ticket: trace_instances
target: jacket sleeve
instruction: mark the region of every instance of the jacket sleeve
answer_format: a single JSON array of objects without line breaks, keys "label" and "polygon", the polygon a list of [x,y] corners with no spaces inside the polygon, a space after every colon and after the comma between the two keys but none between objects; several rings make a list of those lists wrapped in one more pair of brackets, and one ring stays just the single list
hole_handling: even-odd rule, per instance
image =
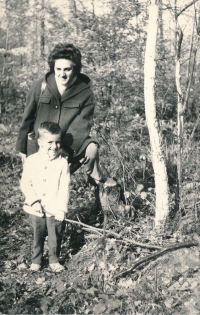
[{"label": "jacket sleeve", "polygon": [[28,133],[32,131],[33,129],[34,122],[37,109],[37,105],[40,93],[42,79],[40,79],[34,84],[27,95],[26,102],[26,104],[23,116],[21,125],[19,130],[18,135],[16,146],[16,150],[22,153],[27,154],[27,137]]},{"label": "jacket sleeve", "polygon": [[65,158],[61,158],[63,159],[63,164],[62,171],[60,177],[58,193],[57,200],[57,210],[61,210],[65,212],[66,214],[68,211],[69,194],[70,188],[70,172],[68,162]]},{"label": "jacket sleeve", "polygon": [[81,105],[80,111],[76,117],[72,122],[69,127],[66,134],[63,138],[62,144],[63,143],[64,148],[68,146],[69,148],[69,146],[73,149],[75,154],[77,154],[80,149],[85,141],[89,136],[91,129],[93,121],[94,107],[95,109],[94,99],[92,91],[91,92],[88,98]]},{"label": "jacket sleeve", "polygon": [[29,206],[31,205],[39,199],[33,187],[31,179],[31,164],[29,158],[27,158],[23,166],[23,170],[21,179],[20,183],[20,187],[22,191],[25,196],[26,200],[25,201]]}]

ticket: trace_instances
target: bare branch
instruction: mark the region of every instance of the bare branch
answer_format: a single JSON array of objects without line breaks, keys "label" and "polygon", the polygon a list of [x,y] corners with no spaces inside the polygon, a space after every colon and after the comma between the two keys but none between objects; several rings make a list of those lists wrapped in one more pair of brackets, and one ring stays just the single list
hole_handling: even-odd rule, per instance
[{"label": "bare branch", "polygon": [[[85,231],[96,233],[100,236],[103,236],[105,232],[106,234],[107,232],[107,236],[111,235],[120,240],[123,242],[131,244],[139,247],[153,249],[160,249],[161,247],[156,245],[146,244],[138,242],[125,238],[124,238],[119,234],[110,230],[102,229],[87,225],[87,224],[80,222],[82,221],[77,221],[69,219],[65,219],[65,221],[70,223],[83,226]],[[11,201],[16,203],[22,205],[23,203],[10,199]],[[53,214],[47,211],[44,211],[48,214],[53,215]],[[7,199],[5,198],[3,197],[3,199]]]},{"label": "bare branch", "polygon": [[176,18],[177,18],[186,10],[192,5],[196,3],[196,2],[200,0],[194,0],[192,1],[181,10],[179,10],[181,11],[176,14]]},{"label": "bare branch", "polygon": [[178,40],[177,43],[177,58],[180,59],[181,51],[181,47],[183,39],[183,32],[181,28],[179,26],[177,29]]},{"label": "bare branch", "polygon": [[104,230],[106,234],[107,232],[107,236],[110,235],[114,236],[115,237],[120,240],[133,245],[136,246],[144,248],[155,249],[160,249],[161,247],[156,245],[146,244],[138,242],[125,238],[124,238],[119,234],[110,230],[102,229],[93,227],[85,224],[79,221],[78,222],[74,220],[69,219],[65,219],[65,221],[70,223],[79,225],[83,226],[87,228],[87,231],[97,232],[101,232],[103,237]]}]

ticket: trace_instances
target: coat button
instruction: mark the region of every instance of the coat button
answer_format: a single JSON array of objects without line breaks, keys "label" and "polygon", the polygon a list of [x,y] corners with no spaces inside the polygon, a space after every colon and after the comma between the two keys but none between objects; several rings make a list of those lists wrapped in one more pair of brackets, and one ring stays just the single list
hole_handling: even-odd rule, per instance
[{"label": "coat button", "polygon": [[55,108],[58,109],[58,106],[56,104]]},{"label": "coat button", "polygon": [[43,167],[46,169],[47,169],[47,166]]},{"label": "coat button", "polygon": [[41,194],[44,196],[47,194],[45,193]]},{"label": "coat button", "polygon": [[43,179],[44,182],[46,182],[46,179]]}]

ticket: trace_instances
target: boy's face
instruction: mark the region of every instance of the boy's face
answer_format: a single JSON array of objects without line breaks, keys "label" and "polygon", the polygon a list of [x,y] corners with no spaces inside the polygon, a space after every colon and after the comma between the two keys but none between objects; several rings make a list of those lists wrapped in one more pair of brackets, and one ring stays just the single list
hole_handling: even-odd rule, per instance
[{"label": "boy's face", "polygon": [[59,151],[61,142],[61,134],[52,134],[48,132],[43,132],[38,140],[38,144],[43,153],[47,155],[50,159],[52,159],[56,157]]}]

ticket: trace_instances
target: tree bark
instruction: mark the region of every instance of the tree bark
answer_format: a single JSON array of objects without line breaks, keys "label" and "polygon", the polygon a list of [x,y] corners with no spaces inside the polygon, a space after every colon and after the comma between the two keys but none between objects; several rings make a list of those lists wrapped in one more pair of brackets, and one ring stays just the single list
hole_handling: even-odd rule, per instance
[{"label": "tree bark", "polygon": [[181,85],[180,64],[180,60],[181,46],[183,37],[183,33],[181,29],[179,28],[178,27],[176,22],[176,36],[175,40],[177,41],[176,55],[175,74],[176,81],[176,85],[178,96],[177,117],[177,124],[178,128],[177,137],[178,141],[177,158],[177,167],[178,179],[176,193],[176,210],[180,210],[181,198],[182,200],[181,195],[182,173],[182,164],[183,142],[183,95]]},{"label": "tree bark", "polygon": [[150,137],[151,151],[152,162],[154,170],[155,178],[156,205],[155,216],[155,228],[163,228],[165,221],[169,211],[169,195],[167,174],[164,155],[162,148],[162,139],[161,134],[159,128],[159,124],[156,116],[155,91],[155,69],[156,65],[155,61],[156,51],[156,46],[158,26],[158,14],[159,10],[158,5],[155,4],[155,1],[151,1],[154,3],[149,6],[149,18],[147,38],[145,58],[144,71],[144,87],[145,107],[146,119]]},{"label": "tree bark", "polygon": [[45,5],[44,0],[41,0],[41,18],[40,25],[41,29],[40,42],[41,56],[44,60],[45,54]]},{"label": "tree bark", "polygon": [[190,77],[188,82],[186,94],[184,102],[183,99],[183,94],[181,84],[180,64],[181,54],[181,47],[183,39],[183,32],[178,23],[178,16],[182,13],[197,1],[195,0],[186,5],[178,14],[177,11],[177,0],[174,0],[174,9],[175,31],[175,74],[178,103],[177,106],[177,125],[178,129],[177,136],[178,141],[177,154],[177,183],[175,203],[176,207],[176,211],[180,210],[181,206],[182,198],[182,193],[181,189],[182,181],[182,166],[183,144],[183,139],[184,117],[184,112],[186,108],[188,99],[189,97],[189,93],[193,75],[196,56],[196,51],[194,48],[193,54]]},{"label": "tree bark", "polygon": [[162,0],[160,0],[159,3],[159,29],[160,35],[159,33],[161,41],[163,41],[164,37],[163,34],[164,36],[163,27],[163,21],[162,6]]}]

